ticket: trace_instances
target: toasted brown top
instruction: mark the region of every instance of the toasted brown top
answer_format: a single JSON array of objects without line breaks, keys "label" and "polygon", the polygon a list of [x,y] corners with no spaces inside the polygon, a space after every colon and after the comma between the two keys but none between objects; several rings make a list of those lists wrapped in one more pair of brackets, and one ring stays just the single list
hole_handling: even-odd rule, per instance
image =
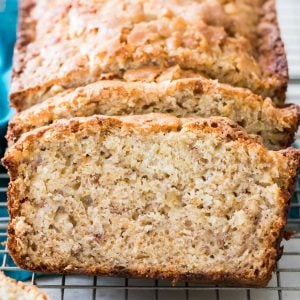
[{"label": "toasted brown top", "polygon": [[[13,104],[20,110],[30,106],[40,98],[44,99],[69,87],[78,87],[102,78],[128,78],[130,70],[153,66],[164,68],[178,63],[184,69],[190,69],[235,86],[247,87],[264,96],[271,96],[283,100],[287,81],[287,69],[286,60],[277,24],[274,4],[274,0],[236,1],[212,0],[182,0],[178,1],[148,0],[135,1],[129,0],[112,0],[94,1],[77,0],[73,1],[21,0],[19,36],[15,51],[11,97]],[[149,78],[155,77],[154,72],[148,71]]]}]

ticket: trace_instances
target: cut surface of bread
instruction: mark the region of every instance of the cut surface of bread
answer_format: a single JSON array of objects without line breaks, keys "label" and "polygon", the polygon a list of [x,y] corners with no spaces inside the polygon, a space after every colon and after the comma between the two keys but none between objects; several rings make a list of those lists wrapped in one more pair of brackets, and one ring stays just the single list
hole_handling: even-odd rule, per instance
[{"label": "cut surface of bread", "polygon": [[[163,69],[177,64],[182,67],[235,86],[246,87],[264,97],[269,96],[279,103],[284,100],[288,77],[286,57],[277,22],[274,0],[247,0],[235,1],[213,0],[169,0],[145,0],[141,1],[123,0],[88,1],[84,0],[39,0],[22,0],[20,4],[20,17],[18,38],[15,50],[11,91],[12,104],[20,111],[34,104],[68,88],[82,86],[100,79],[131,77],[131,70],[154,66]],[[156,77],[156,73],[148,71],[148,80]]]},{"label": "cut surface of bread", "polygon": [[11,278],[7,277],[1,272],[0,273],[0,300],[48,300],[48,297],[36,287],[32,285],[28,285],[23,283],[24,282],[19,282]]},{"label": "cut surface of bread", "polygon": [[55,124],[34,130],[22,136],[16,144],[9,148],[2,162],[8,169],[11,180],[8,191],[10,216],[8,248],[16,263],[27,270],[60,273],[77,273],[116,276],[167,278],[219,284],[262,286],[266,285],[281,253],[280,244],[286,220],[286,214],[296,177],[299,160],[299,151],[291,148],[280,151],[269,151],[229,119],[218,117],[204,119],[196,118],[181,119],[159,114],[141,116],[113,117],[98,116],[59,121]]},{"label": "cut surface of bread", "polygon": [[23,133],[42,126],[51,124],[56,120],[75,117],[90,116],[97,114],[112,115],[144,114],[154,112],[169,113],[178,117],[197,116],[203,117],[220,116],[228,117],[245,128],[248,133],[260,135],[265,145],[271,149],[278,149],[290,146],[298,129],[299,119],[299,110],[297,106],[291,105],[281,108],[275,108],[270,99],[265,100],[246,89],[236,88],[225,84],[221,84],[216,81],[199,77],[149,83],[145,82],[101,81],[80,88],[68,90],[28,109],[14,116],[9,125],[7,136],[9,144],[16,142]]}]

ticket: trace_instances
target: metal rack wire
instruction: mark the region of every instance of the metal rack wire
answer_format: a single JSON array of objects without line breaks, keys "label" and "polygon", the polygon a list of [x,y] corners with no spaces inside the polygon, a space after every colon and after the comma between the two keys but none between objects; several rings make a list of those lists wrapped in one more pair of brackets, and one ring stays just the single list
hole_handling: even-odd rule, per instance
[{"label": "metal rack wire", "polygon": [[[296,232],[289,242],[284,242],[284,253],[267,288],[259,288],[224,287],[179,283],[174,287],[170,282],[154,280],[144,280],[115,278],[91,277],[68,275],[46,276],[39,276],[35,273],[30,274],[32,283],[45,290],[52,299],[89,299],[123,299],[127,300],[140,299],[184,299],[188,300],[199,299],[248,299],[279,299],[300,299],[300,178],[298,178],[297,186],[291,207],[290,217],[288,221],[287,229]],[[300,1],[294,0],[278,0],[279,19],[281,24],[282,34],[285,40],[290,68],[290,82],[288,94],[288,101],[300,104],[300,25],[298,20],[300,13]],[[7,250],[5,242],[0,245],[0,270],[10,272],[17,272],[21,271],[12,261]],[[6,209],[6,195],[8,180],[8,176],[0,165],[0,209]],[[6,240],[7,234],[8,216],[0,217],[0,242]]]}]

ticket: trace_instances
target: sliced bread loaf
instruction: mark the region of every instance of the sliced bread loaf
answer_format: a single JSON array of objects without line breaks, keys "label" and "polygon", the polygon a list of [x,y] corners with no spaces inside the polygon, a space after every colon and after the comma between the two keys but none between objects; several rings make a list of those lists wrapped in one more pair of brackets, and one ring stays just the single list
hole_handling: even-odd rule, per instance
[{"label": "sliced bread loaf", "polygon": [[164,115],[149,115],[140,116],[76,118],[40,128],[23,135],[16,144],[9,148],[2,162],[8,169],[11,180],[8,191],[10,216],[8,248],[16,263],[27,270],[60,273],[76,272],[86,274],[163,278],[225,284],[262,286],[266,285],[281,253],[280,244],[286,220],[286,213],[295,182],[299,160],[299,151],[291,148],[280,151],[269,151],[237,125],[226,118],[217,117],[205,119],[196,118],[182,119]]},{"label": "sliced bread loaf", "polygon": [[81,86],[106,78],[125,78],[128,71],[146,67],[156,66],[163,69],[177,64],[182,67],[235,86],[245,87],[265,97],[270,97],[278,103],[283,103],[288,80],[288,70],[286,57],[277,22],[275,6],[275,0],[244,0],[234,1],[212,0],[168,0],[145,0],[141,1],[121,0],[86,1],[81,0],[20,0],[19,32],[15,50],[11,91],[11,102],[19,111],[23,110],[64,90]]},{"label": "sliced bread loaf", "polygon": [[[59,119],[76,117],[89,116],[96,114],[115,115],[140,114],[154,112],[170,113],[180,117],[184,117],[193,115],[202,117],[219,116],[228,117],[244,127],[248,133],[260,135],[268,148],[275,149],[285,148],[292,143],[299,124],[299,111],[296,106],[290,105],[283,108],[275,108],[270,99],[265,100],[246,89],[236,88],[225,84],[221,84],[216,81],[197,76],[197,78],[192,78],[169,80],[164,80],[160,82],[148,82],[101,81],[59,94],[16,115],[10,123],[7,135],[10,144],[16,142],[21,134],[38,127],[50,124]],[[163,79],[173,79],[180,70],[176,67],[171,69]],[[130,78],[145,77],[145,72],[141,73],[135,72]]]}]

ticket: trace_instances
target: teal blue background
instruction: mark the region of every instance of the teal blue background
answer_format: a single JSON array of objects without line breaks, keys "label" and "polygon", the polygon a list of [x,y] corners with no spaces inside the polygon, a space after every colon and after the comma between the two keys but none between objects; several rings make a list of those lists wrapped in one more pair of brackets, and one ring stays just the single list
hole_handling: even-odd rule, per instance
[{"label": "teal blue background", "polygon": [[5,145],[3,139],[6,129],[7,123],[10,117],[13,112],[9,107],[8,92],[9,88],[11,67],[13,48],[15,42],[16,36],[17,13],[18,11],[17,4],[17,0],[9,0],[3,1],[0,1],[0,129],[1,145],[0,154],[2,157]]}]

